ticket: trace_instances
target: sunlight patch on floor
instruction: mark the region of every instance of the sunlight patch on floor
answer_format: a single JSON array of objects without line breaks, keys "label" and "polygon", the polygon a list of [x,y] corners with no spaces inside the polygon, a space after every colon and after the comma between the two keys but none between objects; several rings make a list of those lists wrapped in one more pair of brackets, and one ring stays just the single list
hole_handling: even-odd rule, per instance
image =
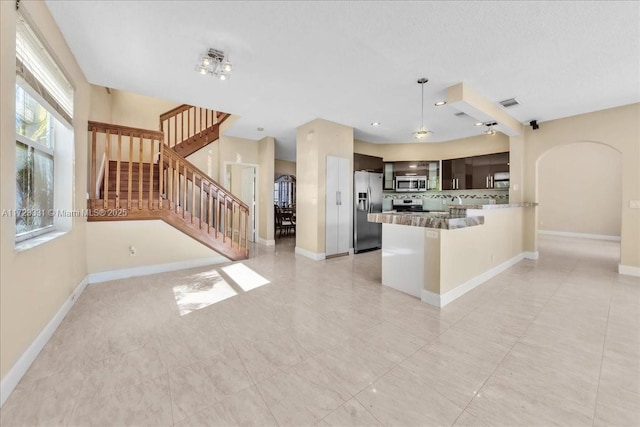
[{"label": "sunlight patch on floor", "polygon": [[[203,272],[198,275],[197,279],[190,283],[173,287],[174,296],[181,316],[185,315],[237,295],[237,293],[220,275],[217,271]],[[193,275],[190,279],[194,279]]]},{"label": "sunlight patch on floor", "polygon": [[222,270],[236,283],[242,288],[245,292],[270,283],[271,282],[242,263],[237,263],[226,267],[222,267]]}]

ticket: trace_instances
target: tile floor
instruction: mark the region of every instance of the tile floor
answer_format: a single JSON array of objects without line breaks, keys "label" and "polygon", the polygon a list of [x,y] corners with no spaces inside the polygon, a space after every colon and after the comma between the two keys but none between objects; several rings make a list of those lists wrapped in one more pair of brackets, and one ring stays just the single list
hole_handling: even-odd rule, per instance
[{"label": "tile floor", "polygon": [[[2,426],[42,425],[99,426],[143,425],[160,426],[252,425],[263,426],[551,426],[640,426],[640,279],[617,275],[618,244],[608,242],[546,237],[540,240],[540,260],[520,263],[441,310],[380,285],[380,251],[317,262],[293,255],[293,239],[283,239],[275,248],[258,247],[245,265],[271,283],[244,291],[217,266],[180,271],[89,286],[1,410]],[[199,307],[188,286],[211,290],[222,283],[226,285],[224,297],[215,304]],[[176,303],[189,300],[186,311]]]}]

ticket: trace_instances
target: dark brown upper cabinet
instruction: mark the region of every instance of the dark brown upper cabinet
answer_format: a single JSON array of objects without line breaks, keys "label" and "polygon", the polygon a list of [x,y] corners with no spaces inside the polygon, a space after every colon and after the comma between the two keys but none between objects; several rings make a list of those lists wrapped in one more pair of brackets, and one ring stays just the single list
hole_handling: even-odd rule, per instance
[{"label": "dark brown upper cabinet", "polygon": [[457,159],[442,160],[442,190],[448,190],[467,189],[472,188],[472,158],[461,158]]},{"label": "dark brown upper cabinet", "polygon": [[509,152],[499,153],[473,157],[472,163],[473,167],[472,180],[472,188],[477,189],[489,189],[496,188],[496,180],[503,182],[508,182],[508,176],[500,175],[495,174],[503,174],[509,172]]},{"label": "dark brown upper cabinet", "polygon": [[383,171],[383,159],[380,157],[371,156],[358,153],[354,153],[354,171],[364,171],[382,173]]}]

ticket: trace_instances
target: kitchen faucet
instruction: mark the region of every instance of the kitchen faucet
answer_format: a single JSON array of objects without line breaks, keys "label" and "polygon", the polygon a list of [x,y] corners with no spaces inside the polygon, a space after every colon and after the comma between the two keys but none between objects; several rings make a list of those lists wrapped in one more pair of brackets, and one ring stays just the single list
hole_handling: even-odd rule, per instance
[{"label": "kitchen faucet", "polygon": [[457,197],[458,203],[458,204],[462,205],[462,200],[460,196],[452,196],[451,201],[453,202]]}]

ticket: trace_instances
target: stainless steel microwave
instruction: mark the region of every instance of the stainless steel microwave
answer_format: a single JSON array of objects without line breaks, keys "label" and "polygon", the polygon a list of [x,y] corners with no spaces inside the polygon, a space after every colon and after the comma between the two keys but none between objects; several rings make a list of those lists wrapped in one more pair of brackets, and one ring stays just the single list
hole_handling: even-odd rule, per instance
[{"label": "stainless steel microwave", "polygon": [[395,181],[395,191],[400,192],[416,192],[427,191],[427,176],[396,176]]}]

